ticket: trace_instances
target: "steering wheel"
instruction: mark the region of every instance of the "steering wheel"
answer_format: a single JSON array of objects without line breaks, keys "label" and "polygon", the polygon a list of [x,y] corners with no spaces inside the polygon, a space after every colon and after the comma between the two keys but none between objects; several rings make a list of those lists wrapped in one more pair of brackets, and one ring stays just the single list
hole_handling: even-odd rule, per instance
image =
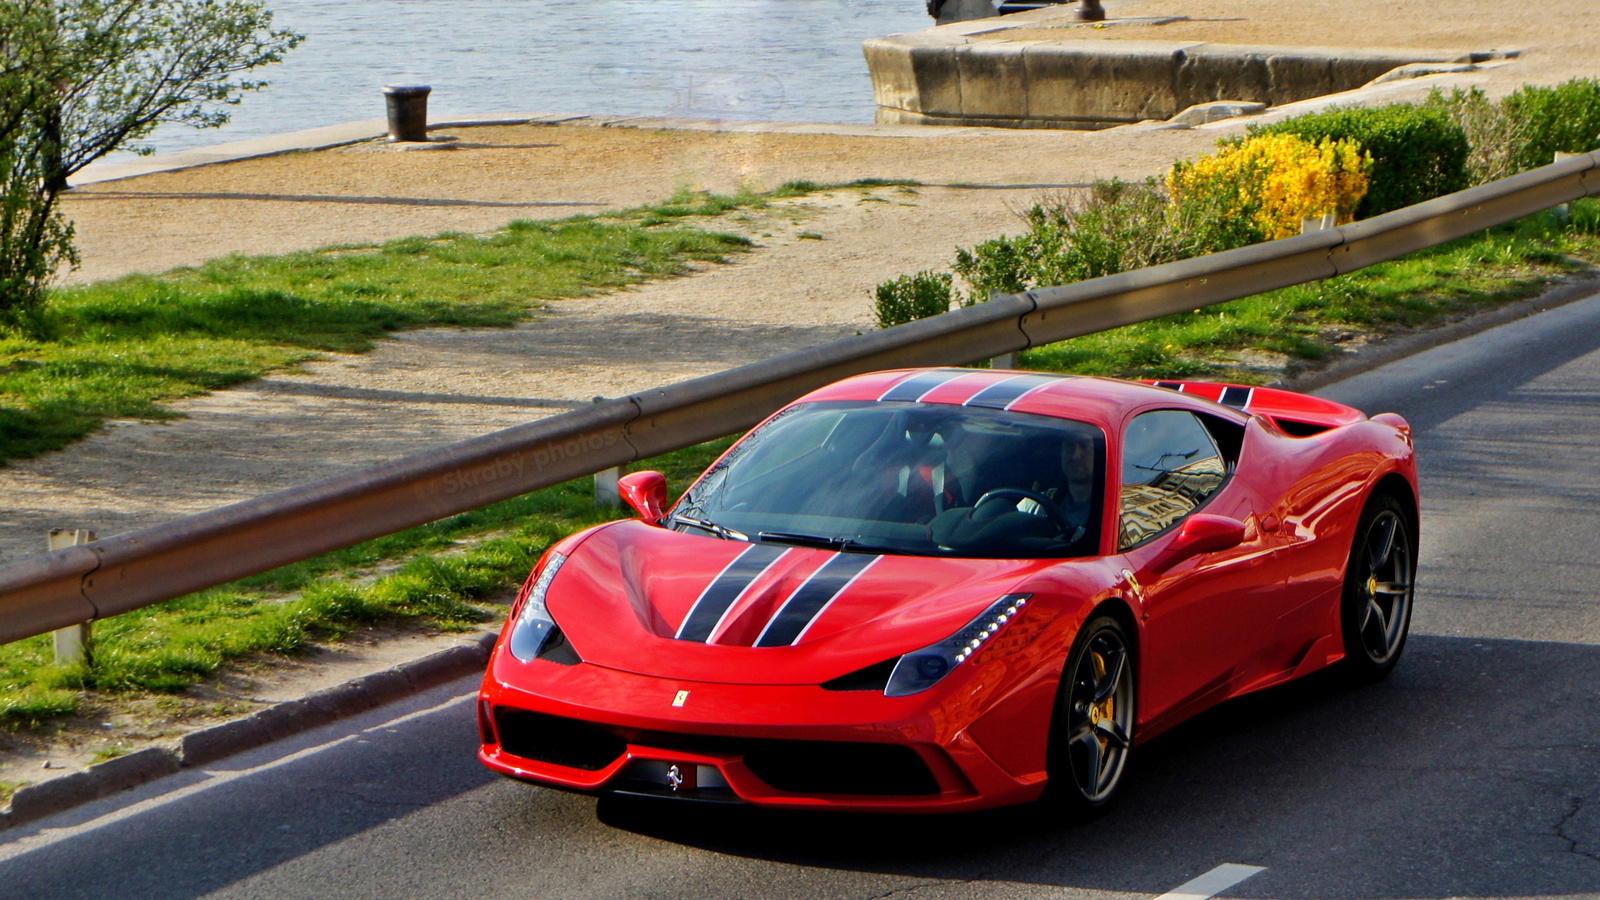
[{"label": "steering wheel", "polygon": [[1073,535],[1079,527],[1072,525],[1054,502],[1039,492],[1021,489],[996,489],[987,492],[981,496],[973,507],[974,511],[996,498],[1013,497],[1031,500],[1038,504],[1047,519],[1058,529],[1058,533],[1064,536]]}]

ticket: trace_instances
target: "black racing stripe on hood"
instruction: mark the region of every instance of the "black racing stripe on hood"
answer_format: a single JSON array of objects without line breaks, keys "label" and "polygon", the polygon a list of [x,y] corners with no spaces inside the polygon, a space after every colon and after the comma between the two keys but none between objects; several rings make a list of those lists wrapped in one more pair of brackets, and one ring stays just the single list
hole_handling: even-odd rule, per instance
[{"label": "black racing stripe on hood", "polygon": [[707,641],[724,614],[747,588],[781,556],[786,552],[787,548],[768,544],[751,544],[710,583],[696,601],[676,635],[677,639],[701,642]]},{"label": "black racing stripe on hood", "polygon": [[794,643],[816,617],[860,574],[881,557],[872,555],[840,552],[821,567],[787,599],[775,614],[755,643],[756,647],[786,646]]}]

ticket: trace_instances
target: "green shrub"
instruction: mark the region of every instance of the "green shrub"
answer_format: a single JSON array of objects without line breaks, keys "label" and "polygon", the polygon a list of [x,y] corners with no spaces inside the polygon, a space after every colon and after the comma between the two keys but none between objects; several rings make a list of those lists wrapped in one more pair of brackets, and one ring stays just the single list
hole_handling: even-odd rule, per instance
[{"label": "green shrub", "polygon": [[1514,158],[1518,172],[1550,164],[1556,152],[1583,153],[1600,149],[1600,82],[1593,79],[1575,79],[1554,87],[1525,86],[1502,100],[1507,116],[1521,126],[1521,141]]},{"label": "green shrub", "polygon": [[1239,212],[1249,203],[1250,192],[1237,182],[1220,176],[1185,192],[1181,202],[1171,203],[1159,180],[1152,178],[1142,182],[1100,181],[1084,192],[1047,198],[1023,214],[1029,228],[1023,234],[989,240],[970,250],[959,250],[954,268],[979,297],[994,292],[1015,293],[1035,287],[1062,285],[1256,243],[1265,239],[1252,214]]},{"label": "green shrub", "polygon": [[1041,207],[1036,205],[1028,214],[1032,225],[1029,232],[1019,236],[1004,236],[983,242],[971,250],[958,249],[954,268],[972,289],[973,299],[985,299],[993,293],[1015,294],[1027,290],[1031,283],[1038,283],[1036,265],[1043,255],[1040,251],[1042,223],[1034,221],[1041,213]]},{"label": "green shrub", "polygon": [[1517,157],[1525,143],[1526,123],[1521,119],[1508,115],[1502,101],[1492,101],[1480,87],[1468,89],[1455,88],[1449,95],[1435,88],[1426,102],[1427,106],[1443,110],[1457,126],[1463,129],[1469,144],[1467,167],[1472,185],[1477,185],[1508,177],[1518,171]]},{"label": "green shrub", "polygon": [[887,328],[948,312],[955,296],[950,273],[921,272],[913,275],[904,275],[879,285],[876,290],[876,309],[879,328]]},{"label": "green shrub", "polygon": [[1250,135],[1292,133],[1317,144],[1324,139],[1356,141],[1372,158],[1371,187],[1356,211],[1357,218],[1367,218],[1467,188],[1472,182],[1466,165],[1470,150],[1466,134],[1441,107],[1397,104],[1373,108],[1330,108],[1325,111],[1250,129]]},{"label": "green shrub", "polygon": [[1454,89],[1449,95],[1435,89],[1426,105],[1444,111],[1467,135],[1471,149],[1467,164],[1474,183],[1481,184],[1552,163],[1556,152],[1584,153],[1600,149],[1600,82],[1590,79],[1576,79],[1554,87],[1526,86],[1498,101],[1491,100],[1482,89]]}]

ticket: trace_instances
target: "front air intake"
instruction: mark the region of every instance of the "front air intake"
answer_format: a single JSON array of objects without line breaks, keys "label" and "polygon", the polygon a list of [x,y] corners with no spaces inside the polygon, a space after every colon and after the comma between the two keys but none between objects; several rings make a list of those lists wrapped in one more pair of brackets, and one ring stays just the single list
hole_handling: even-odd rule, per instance
[{"label": "front air intake", "polygon": [[749,745],[745,755],[745,763],[757,777],[775,789],[792,793],[894,796],[938,794],[941,789],[925,762],[913,749],[902,745],[866,743],[783,741],[765,741]]},{"label": "front air intake", "polygon": [[515,709],[498,708],[495,713],[495,725],[502,749],[507,753],[525,759],[589,771],[601,770],[615,762],[627,749],[623,739],[599,727],[580,721]]}]

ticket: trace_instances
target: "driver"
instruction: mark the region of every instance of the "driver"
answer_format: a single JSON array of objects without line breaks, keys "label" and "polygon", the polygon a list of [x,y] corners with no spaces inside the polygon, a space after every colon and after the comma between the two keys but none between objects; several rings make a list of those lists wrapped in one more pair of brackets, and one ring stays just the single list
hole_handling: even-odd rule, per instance
[{"label": "driver", "polygon": [[[1092,442],[1078,439],[1067,439],[1060,444],[1059,475],[1043,475],[1031,485],[1030,490],[1047,498],[1056,505],[1068,522],[1078,526],[1087,525],[1094,485],[1094,454]],[[1045,515],[1044,509],[1033,499],[1023,498],[1016,505],[1017,511],[1034,515]]]}]

